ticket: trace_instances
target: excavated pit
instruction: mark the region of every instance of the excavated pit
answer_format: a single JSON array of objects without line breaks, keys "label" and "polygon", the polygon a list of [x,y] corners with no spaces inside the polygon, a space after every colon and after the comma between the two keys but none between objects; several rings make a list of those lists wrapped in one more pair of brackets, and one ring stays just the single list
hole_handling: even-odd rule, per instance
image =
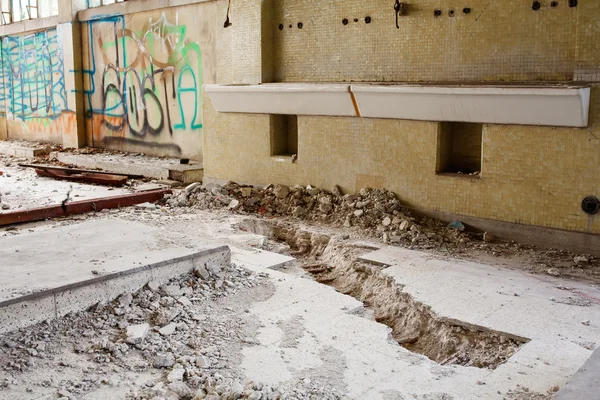
[{"label": "excavated pit", "polygon": [[286,243],[290,249],[289,253],[299,259],[304,270],[313,276],[317,282],[331,286],[341,293],[351,296],[360,301],[372,314],[377,322],[384,324],[391,328],[393,337],[399,345],[413,352],[421,354],[443,365],[457,365],[471,367],[494,369],[505,362],[530,340],[437,315],[430,307],[416,300],[409,294],[403,291],[403,286],[394,282],[392,278],[382,273],[384,267],[357,261],[358,256],[369,250],[364,244],[351,243],[330,235],[298,228],[282,222],[272,223],[254,220],[248,220],[238,225],[238,229],[263,235],[268,239]]}]

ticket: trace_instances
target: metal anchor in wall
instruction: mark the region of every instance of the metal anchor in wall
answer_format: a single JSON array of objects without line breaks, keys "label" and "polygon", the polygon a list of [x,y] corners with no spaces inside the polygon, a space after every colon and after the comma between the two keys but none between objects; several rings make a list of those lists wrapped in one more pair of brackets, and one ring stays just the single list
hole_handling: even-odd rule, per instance
[{"label": "metal anchor in wall", "polygon": [[395,14],[396,26],[398,30],[400,28],[399,21],[399,16],[404,15],[406,15],[408,6],[407,3],[400,2],[399,0],[395,0],[394,8]]}]

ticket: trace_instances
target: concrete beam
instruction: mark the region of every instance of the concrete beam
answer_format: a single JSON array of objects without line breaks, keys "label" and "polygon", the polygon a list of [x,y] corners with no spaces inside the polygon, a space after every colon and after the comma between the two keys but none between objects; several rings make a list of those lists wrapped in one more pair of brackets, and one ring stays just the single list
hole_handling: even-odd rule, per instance
[{"label": "concrete beam", "polygon": [[215,0],[145,0],[143,1],[136,1],[117,3],[100,7],[82,9],[77,14],[77,19],[80,21],[88,21],[101,18],[102,16],[111,15],[123,15],[150,11],[158,9],[188,5],[212,1],[217,1]]}]

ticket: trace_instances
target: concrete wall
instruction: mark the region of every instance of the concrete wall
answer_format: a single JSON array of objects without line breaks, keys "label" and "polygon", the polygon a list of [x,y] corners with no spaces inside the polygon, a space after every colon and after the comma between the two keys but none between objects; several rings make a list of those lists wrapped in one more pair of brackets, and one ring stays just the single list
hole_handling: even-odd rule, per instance
[{"label": "concrete wall", "polygon": [[202,106],[202,85],[217,82],[217,54],[216,50],[217,2],[206,2],[141,12],[130,13],[136,2],[111,5],[118,12],[105,16],[102,6],[94,14],[88,9],[86,16],[89,20],[83,24],[82,30],[84,47],[83,68],[88,145],[158,155],[182,156],[202,160],[203,127]]},{"label": "concrete wall", "polygon": [[[0,42],[1,63],[0,68],[0,125],[2,129],[1,137],[12,139],[22,139],[63,144],[63,134],[76,136],[77,126],[75,112],[75,99],[72,93],[74,87],[73,83],[68,77],[69,72],[65,67],[65,60],[71,61],[72,48],[67,45],[72,41],[71,23],[48,27],[37,31],[3,36]],[[66,42],[68,51],[63,50]]]},{"label": "concrete wall", "polygon": [[[579,1],[577,8],[562,0],[555,9],[542,1],[542,9],[534,11],[530,0],[506,2],[471,1],[469,14],[463,13],[464,3],[425,0],[410,2],[407,15],[400,16],[397,30],[392,1],[383,3],[377,0],[335,2],[274,0],[272,11],[263,11],[266,1],[237,0],[231,16],[233,25],[226,29],[219,27],[219,83],[251,83],[275,81],[321,81],[478,82],[600,81],[600,3]],[[218,114],[207,96],[204,102],[205,136],[205,176],[209,179],[263,184],[274,183],[313,185],[326,188],[339,184],[345,192],[353,192],[363,187],[385,187],[396,192],[405,204],[415,208],[495,220],[600,234],[600,217],[586,215],[581,208],[583,197],[600,195],[600,90],[596,86],[592,92],[590,126],[583,129],[484,124],[482,138],[482,170],[479,176],[436,174],[440,123],[403,120],[298,116],[298,159],[272,157],[270,151],[271,118],[267,115]],[[226,1],[219,1],[219,17],[224,18]],[[433,16],[436,8],[442,10],[439,17]]]}]

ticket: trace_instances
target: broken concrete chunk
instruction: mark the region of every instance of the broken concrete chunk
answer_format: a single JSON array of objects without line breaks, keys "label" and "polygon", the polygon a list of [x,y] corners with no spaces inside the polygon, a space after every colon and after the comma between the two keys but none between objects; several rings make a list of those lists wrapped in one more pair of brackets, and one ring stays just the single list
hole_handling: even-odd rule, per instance
[{"label": "broken concrete chunk", "polygon": [[188,297],[185,296],[181,296],[177,301],[185,307],[189,307],[192,306],[192,303]]},{"label": "broken concrete chunk", "polygon": [[206,357],[206,356],[202,355],[197,358],[195,363],[198,368],[209,368],[211,364],[210,360]]},{"label": "broken concrete chunk", "polygon": [[401,222],[399,229],[402,231],[408,231],[411,227],[411,222],[407,220],[405,220]]},{"label": "broken concrete chunk", "polygon": [[174,392],[182,399],[186,399],[193,398],[195,393],[188,385],[181,381],[176,381],[169,384],[169,389]]},{"label": "broken concrete chunk", "polygon": [[182,368],[177,368],[175,369],[174,369],[168,374],[167,379],[170,383],[171,382],[183,381],[185,370]]},{"label": "broken concrete chunk", "polygon": [[193,191],[201,186],[201,183],[199,182],[195,182],[189,185],[185,188],[185,192],[189,194],[190,193],[195,192]]},{"label": "broken concrete chunk", "polygon": [[164,354],[160,354],[156,356],[152,365],[156,368],[165,368],[172,367],[175,363],[175,359],[173,354],[171,353],[168,353]]},{"label": "broken concrete chunk", "polygon": [[285,185],[281,185],[279,184],[274,187],[274,193],[276,197],[281,199],[286,198],[290,191],[289,187]]},{"label": "broken concrete chunk", "polygon": [[574,263],[578,265],[585,264],[589,263],[589,259],[584,256],[578,256],[574,257]]},{"label": "broken concrete chunk", "polygon": [[153,210],[157,208],[158,208],[158,206],[152,203],[148,202],[144,203],[143,203],[135,205],[135,208],[138,209],[144,209]]},{"label": "broken concrete chunk", "polygon": [[387,217],[383,219],[382,224],[382,225],[386,227],[390,225],[391,225],[392,221],[391,218]]},{"label": "broken concrete chunk", "polygon": [[360,209],[354,212],[354,214],[356,217],[360,217],[364,214],[364,210]]},{"label": "broken concrete chunk", "polygon": [[330,212],[333,208],[333,205],[330,203],[321,203],[319,206],[319,208],[321,212],[326,214]]},{"label": "broken concrete chunk", "polygon": [[240,192],[242,196],[242,197],[247,198],[251,196],[252,194],[252,188],[250,187],[242,187],[241,189],[240,187]]},{"label": "broken concrete chunk", "polygon": [[167,336],[171,335],[176,331],[177,325],[178,324],[173,323],[169,323],[169,324],[160,329],[159,328],[159,333],[163,336]]},{"label": "broken concrete chunk", "polygon": [[229,209],[233,209],[237,208],[240,204],[239,200],[235,199],[232,199],[228,206]]},{"label": "broken concrete chunk", "polygon": [[560,276],[560,273],[558,269],[554,268],[551,268],[549,269],[545,272],[549,275],[556,277]]},{"label": "broken concrete chunk", "polygon": [[126,342],[132,344],[142,343],[147,336],[149,332],[149,328],[150,328],[149,324],[145,323],[146,324],[133,325],[127,326],[127,337]]},{"label": "broken concrete chunk", "polygon": [[306,188],[307,191],[310,196],[317,196],[320,192],[321,194],[321,190],[310,185],[309,184]]},{"label": "broken concrete chunk", "polygon": [[205,280],[208,280],[210,276],[208,271],[205,266],[199,266],[194,269],[194,275],[198,278]]},{"label": "broken concrete chunk", "polygon": [[342,196],[342,192],[340,187],[338,185],[334,185],[333,189],[332,190],[332,194],[334,194],[336,196]]},{"label": "broken concrete chunk", "polygon": [[132,304],[133,298],[133,297],[131,293],[127,293],[122,295],[118,298],[118,301],[121,307],[127,307]]}]

